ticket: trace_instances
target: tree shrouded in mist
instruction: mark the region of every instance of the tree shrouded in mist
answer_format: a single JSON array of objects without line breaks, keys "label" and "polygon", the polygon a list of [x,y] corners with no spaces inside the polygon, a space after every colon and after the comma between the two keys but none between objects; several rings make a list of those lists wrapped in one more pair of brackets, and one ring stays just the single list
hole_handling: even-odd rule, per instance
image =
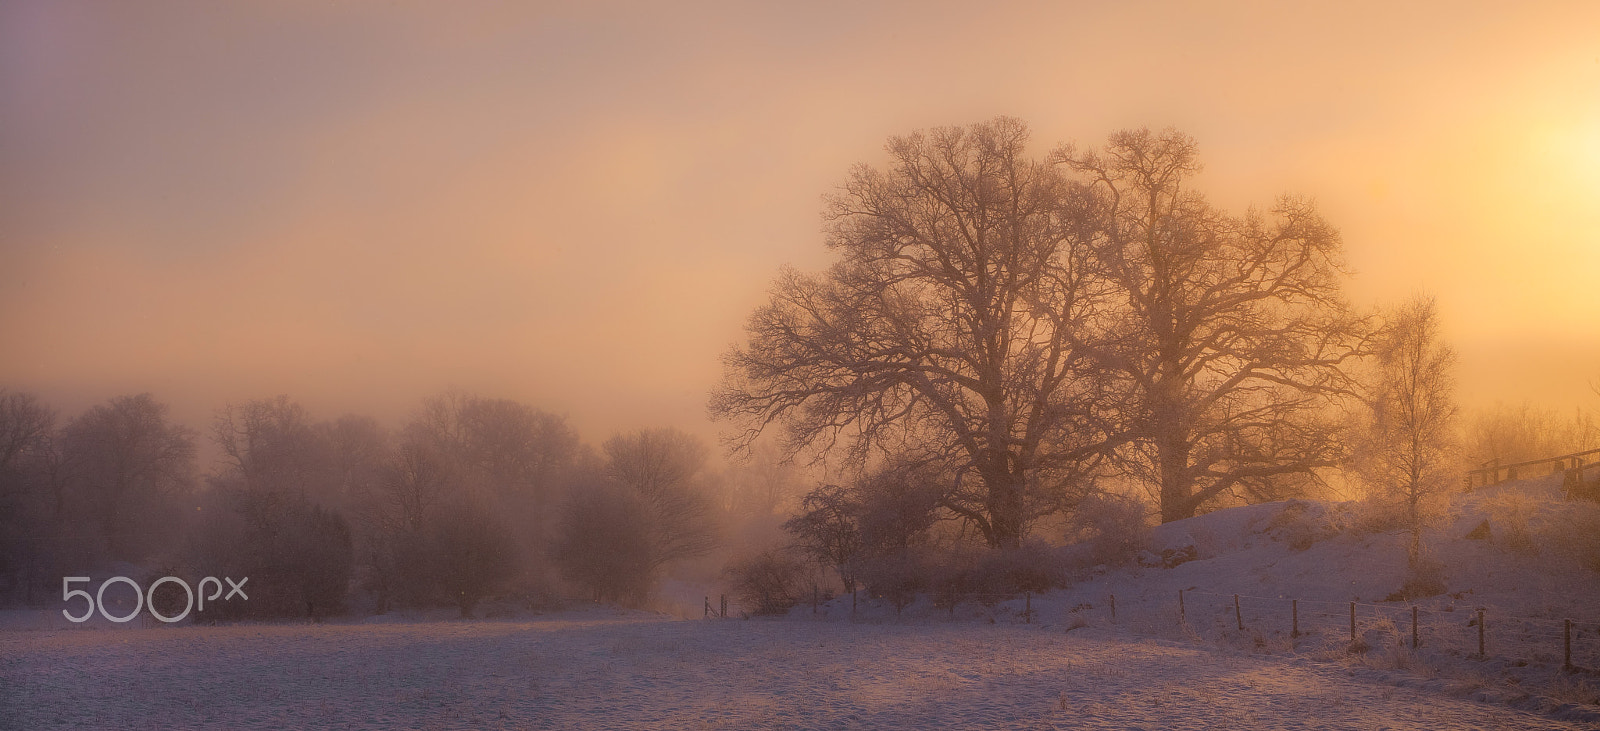
[{"label": "tree shrouded in mist", "polygon": [[[442,600],[455,604],[468,616],[479,602],[508,587],[524,592],[542,593],[550,584],[545,557],[561,496],[580,453],[578,438],[563,418],[515,401],[453,392],[427,400],[385,450],[388,459],[369,476],[360,515],[366,536],[361,551],[363,580],[383,607],[392,599],[402,604],[423,605]],[[355,455],[369,450],[361,428],[352,432]]]},{"label": "tree shrouded in mist", "polygon": [[699,440],[674,428],[641,430],[612,437],[603,444],[607,473],[644,503],[648,520],[646,531],[651,549],[651,570],[670,562],[704,555],[717,544],[718,536],[713,506],[709,497],[694,480],[704,470],[709,451]]},{"label": "tree shrouded in mist", "polygon": [[813,561],[836,571],[846,592],[854,592],[856,582],[852,562],[862,550],[863,542],[860,526],[861,502],[855,491],[836,485],[823,485],[809,493],[803,499],[800,512],[784,524],[783,528],[794,536],[797,548]]},{"label": "tree shrouded in mist", "polygon": [[0,389],[0,598],[9,588],[26,597],[38,583],[40,574],[47,574],[50,555],[60,547],[47,545],[50,531],[60,528],[60,521],[65,517],[55,436],[55,413],[31,394]]},{"label": "tree shrouded in mist", "polygon": [[973,522],[992,546],[1016,546],[1032,516],[1059,508],[1072,474],[1109,438],[1092,405],[1102,386],[1088,369],[1083,340],[1089,338],[1105,288],[1094,274],[1085,196],[1063,177],[1060,166],[1026,157],[1027,128],[1020,121],[1004,118],[890,139],[888,169],[858,166],[827,206],[828,245],[840,259],[820,276],[787,271],[774,284],[770,300],[750,319],[748,344],[726,354],[727,377],[711,398],[711,412],[743,427],[737,443],[747,445],[770,425],[782,424],[792,450],[841,447],[858,466],[878,454],[941,467],[949,487],[944,507]]},{"label": "tree shrouded in mist", "polygon": [[576,485],[564,509],[553,552],[564,576],[575,585],[590,593],[594,600],[640,605],[648,594],[654,578],[649,530],[650,519],[643,501],[634,493],[610,480],[594,479]]},{"label": "tree shrouded in mist", "polygon": [[1393,310],[1376,340],[1374,372],[1369,394],[1370,420],[1366,444],[1361,454],[1364,475],[1382,492],[1403,502],[1411,539],[1408,556],[1413,568],[1418,562],[1426,501],[1449,490],[1457,482],[1457,406],[1454,399],[1455,352],[1442,341],[1436,306],[1433,298],[1418,298]]},{"label": "tree shrouded in mist", "polygon": [[560,483],[578,456],[579,438],[562,417],[510,400],[451,393],[427,401],[407,429],[407,439],[424,444],[445,461],[457,488],[483,499],[494,499],[520,524],[529,544],[540,542],[549,531],[548,518],[553,511]]},{"label": "tree shrouded in mist", "polygon": [[[0,480],[7,480],[15,475],[29,457],[47,448],[54,428],[55,414],[30,393],[12,392],[0,388]],[[11,483],[0,481],[0,494],[4,494]]]},{"label": "tree shrouded in mist", "polygon": [[1342,452],[1336,430],[1327,415],[1329,399],[1351,391],[1343,365],[1361,350],[1363,322],[1348,315],[1340,297],[1339,237],[1308,200],[1283,197],[1268,211],[1235,216],[1217,210],[1187,185],[1199,168],[1194,140],[1180,133],[1137,130],[1115,133],[1101,151],[1065,152],[1064,160],[1087,180],[1093,192],[1101,272],[1118,290],[1118,327],[1102,350],[1102,362],[1132,389],[1124,410],[1133,440],[1121,452],[1125,469],[1155,487],[1163,522],[1192,517],[1205,502],[1228,491],[1250,499],[1279,499],[1288,481],[1309,479],[1315,469],[1336,465]]},{"label": "tree shrouded in mist", "polygon": [[313,423],[306,409],[284,396],[229,405],[219,411],[213,423],[213,438],[223,455],[225,468],[211,480],[210,506],[194,542],[195,560],[207,573],[250,575],[261,589],[256,602],[227,606],[225,611],[271,616],[323,616],[344,611],[355,548],[348,520],[323,502],[339,500],[343,481],[331,429]]},{"label": "tree shrouded in mist", "polygon": [[161,524],[163,513],[172,498],[192,488],[195,447],[189,430],[168,420],[166,407],[147,393],[115,398],[106,404],[93,407],[67,424],[62,433],[62,449],[72,493],[80,508],[90,516],[114,556],[133,559],[140,550],[155,541],[153,533]]},{"label": "tree shrouded in mist", "polygon": [[597,598],[636,603],[643,601],[663,566],[705,555],[719,544],[720,535],[716,508],[702,480],[709,451],[697,438],[669,427],[617,434],[602,444],[605,460],[603,471],[574,486],[563,514],[554,552],[565,576]]},{"label": "tree shrouded in mist", "polygon": [[1543,458],[1600,447],[1600,426],[1592,412],[1580,408],[1572,411],[1541,408],[1526,402],[1514,406],[1502,403],[1474,412],[1466,426],[1465,452],[1474,465],[1507,464]]},{"label": "tree shrouded in mist", "polygon": [[511,534],[503,524],[483,507],[467,503],[453,503],[442,508],[431,522],[430,560],[434,563],[434,578],[447,598],[456,604],[462,618],[470,618],[478,603],[513,577],[518,569],[518,550]]}]

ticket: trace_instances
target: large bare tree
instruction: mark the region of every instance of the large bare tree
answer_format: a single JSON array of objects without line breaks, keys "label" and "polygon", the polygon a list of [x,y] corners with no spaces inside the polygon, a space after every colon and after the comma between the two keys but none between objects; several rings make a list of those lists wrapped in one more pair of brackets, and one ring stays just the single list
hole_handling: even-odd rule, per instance
[{"label": "large bare tree", "polygon": [[878,454],[943,467],[950,480],[945,507],[975,524],[992,546],[1016,546],[1031,517],[1060,507],[1072,474],[1104,446],[1109,431],[1091,407],[1102,385],[1090,370],[1082,342],[1096,325],[1101,281],[1093,276],[1087,198],[1064,178],[1058,165],[1027,157],[1028,128],[1018,120],[1000,118],[987,123],[936,129],[889,140],[887,169],[858,165],[826,206],[827,244],[840,258],[825,274],[784,273],[774,285],[770,300],[750,319],[748,344],[725,355],[727,376],[711,397],[711,413],[741,425],[735,445],[746,446],[772,424],[785,426],[790,452],[839,447],[859,466]]},{"label": "large bare tree", "polygon": [[1307,200],[1284,196],[1268,211],[1235,216],[1217,210],[1187,184],[1199,168],[1194,140],[1180,133],[1136,130],[1114,133],[1101,151],[1063,151],[1062,157],[1094,190],[1100,260],[1104,274],[1120,291],[1121,326],[1103,352],[1105,366],[1125,377],[1132,393],[1127,407],[1132,440],[1122,451],[1125,468],[1155,487],[1163,522],[1191,517],[1208,501],[1228,491],[1249,499],[1275,499],[1289,482],[1307,480],[1318,468],[1336,465],[1342,448],[1326,413],[1329,397],[1351,391],[1342,365],[1361,350],[1363,322],[1348,315],[1340,296],[1340,237]]}]

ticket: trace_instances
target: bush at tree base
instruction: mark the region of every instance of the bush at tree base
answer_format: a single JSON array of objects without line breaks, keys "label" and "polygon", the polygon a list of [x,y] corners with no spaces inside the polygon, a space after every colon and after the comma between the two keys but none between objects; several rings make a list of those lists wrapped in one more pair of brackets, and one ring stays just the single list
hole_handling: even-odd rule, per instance
[{"label": "bush at tree base", "polygon": [[802,562],[782,551],[768,550],[730,565],[726,572],[735,596],[749,613],[757,615],[770,615],[783,614],[799,603],[804,589],[807,570]]}]

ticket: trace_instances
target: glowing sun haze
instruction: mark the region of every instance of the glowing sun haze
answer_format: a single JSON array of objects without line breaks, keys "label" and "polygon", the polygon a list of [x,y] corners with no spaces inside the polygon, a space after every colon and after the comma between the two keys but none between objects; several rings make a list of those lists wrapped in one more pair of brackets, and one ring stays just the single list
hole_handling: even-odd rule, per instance
[{"label": "glowing sun haze", "polygon": [[1462,358],[1462,396],[1470,405],[1529,399],[1555,406],[1597,405],[1586,383],[1600,375],[1600,4],[1197,4],[949,4],[595,4],[123,3],[7,2],[0,17],[0,385],[34,391],[69,414],[110,396],[149,389],[195,426],[226,402],[287,393],[323,417],[354,410],[393,420],[447,387],[516,398],[569,415],[590,439],[616,429],[669,423],[710,435],[703,407],[725,351],[781,266],[821,267],[820,196],[841,182],[852,162],[880,163],[887,136],[1007,114],[1029,121],[1040,154],[1064,141],[1093,146],[1118,127],[1177,127],[1198,138],[1207,168],[1198,184],[1233,211],[1289,191],[1314,195],[1345,237],[1352,300],[1364,306],[1435,292]]}]

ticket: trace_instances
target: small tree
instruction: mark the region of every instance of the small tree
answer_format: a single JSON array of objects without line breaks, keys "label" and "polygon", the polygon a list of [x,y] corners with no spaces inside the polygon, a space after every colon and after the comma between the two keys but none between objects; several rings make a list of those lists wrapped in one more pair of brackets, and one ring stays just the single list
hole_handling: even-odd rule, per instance
[{"label": "small tree", "polygon": [[751,614],[764,615],[782,614],[797,604],[801,596],[801,587],[807,571],[803,565],[781,551],[769,550],[730,565],[727,572],[732,584],[732,590],[741,603]]},{"label": "small tree", "polygon": [[606,460],[602,474],[591,474],[574,486],[558,525],[554,556],[565,579],[592,594],[594,600],[638,604],[645,600],[664,565],[704,555],[718,544],[716,509],[701,479],[708,451],[696,438],[671,428],[643,430],[614,436],[603,444]]},{"label": "small tree", "polygon": [[1454,400],[1454,349],[1441,341],[1436,305],[1432,297],[1419,297],[1392,311],[1377,340],[1375,369],[1369,389],[1370,421],[1364,459],[1367,479],[1404,502],[1411,538],[1407,559],[1414,569],[1418,564],[1425,503],[1431,498],[1447,491],[1455,478],[1450,469],[1455,459],[1457,406]]},{"label": "small tree", "polygon": [[944,492],[933,474],[908,466],[890,466],[865,475],[857,482],[856,493],[860,511],[858,521],[865,552],[876,556],[900,554],[925,543],[930,529],[939,519],[939,510]]},{"label": "small tree", "polygon": [[914,600],[916,594],[929,588],[934,567],[929,557],[930,529],[939,519],[939,508],[945,493],[937,474],[919,465],[891,464],[861,476],[853,487],[859,507],[858,522],[862,544],[860,555],[852,564],[852,570],[871,593],[888,599],[899,611]]},{"label": "small tree", "polygon": [[861,507],[859,500],[846,488],[836,485],[822,485],[806,495],[802,502],[802,512],[784,523],[783,528],[794,536],[799,549],[820,565],[831,567],[836,570],[846,591],[854,593],[857,584],[852,561],[864,545],[858,523]]}]

